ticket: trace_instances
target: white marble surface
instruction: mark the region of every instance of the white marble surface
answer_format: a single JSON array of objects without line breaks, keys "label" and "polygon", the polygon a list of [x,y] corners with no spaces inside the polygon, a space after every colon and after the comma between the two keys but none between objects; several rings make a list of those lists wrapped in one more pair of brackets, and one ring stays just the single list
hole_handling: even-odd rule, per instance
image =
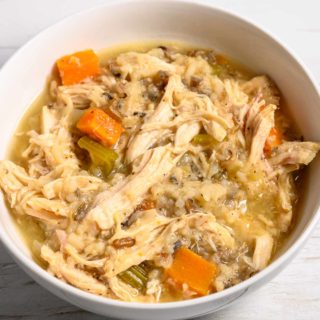
[{"label": "white marble surface", "polygon": [[[275,279],[257,292],[227,309],[201,319],[202,320],[219,319],[249,320],[254,319],[279,319],[290,320],[294,319],[315,320],[320,318],[320,225],[301,252],[290,265]],[[252,0],[212,0],[217,6],[237,12],[256,22],[261,26],[275,34],[297,52],[314,74],[320,83],[320,0],[266,0],[262,1]],[[8,255],[0,243],[0,319],[55,319],[59,320],[66,319],[104,319],[103,318],[81,310],[57,298],[36,284],[22,271],[16,265]],[[68,15],[96,5],[103,4],[106,0],[0,0],[0,66],[7,60],[14,51],[41,30]]]}]

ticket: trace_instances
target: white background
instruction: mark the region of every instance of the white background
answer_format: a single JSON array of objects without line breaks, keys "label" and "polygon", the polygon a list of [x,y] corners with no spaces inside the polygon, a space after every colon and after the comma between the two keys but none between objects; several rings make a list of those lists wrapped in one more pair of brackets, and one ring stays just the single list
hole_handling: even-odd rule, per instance
[{"label": "white background", "polygon": [[[320,226],[298,256],[277,278],[255,293],[227,309],[200,320],[219,319],[239,320],[302,319],[311,320],[320,318]],[[219,7],[226,8],[243,15],[274,34],[298,54],[320,82],[320,0],[266,0],[262,1],[254,0],[210,0]],[[57,298],[36,284],[18,268],[0,244],[0,320],[15,319],[85,319],[96,320],[104,318],[83,311]],[[0,67],[15,51],[19,47],[41,30],[68,15],[107,2],[103,0],[0,0]],[[7,101],[0,101],[0,107],[11,109]]]}]

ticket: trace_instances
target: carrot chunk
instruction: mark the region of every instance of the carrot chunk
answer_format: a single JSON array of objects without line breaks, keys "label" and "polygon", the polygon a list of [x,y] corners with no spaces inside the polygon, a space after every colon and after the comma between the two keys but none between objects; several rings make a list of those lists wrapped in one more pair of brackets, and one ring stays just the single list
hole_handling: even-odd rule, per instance
[{"label": "carrot chunk", "polygon": [[76,125],[78,129],[92,138],[100,142],[105,145],[109,146],[115,144],[118,140],[121,134],[124,130],[121,124],[114,119],[101,109],[99,108],[92,108],[83,114]]},{"label": "carrot chunk", "polygon": [[70,54],[72,55],[67,55],[61,58],[56,62],[63,85],[70,85],[75,84],[80,82],[86,78],[94,76],[100,73],[99,59],[93,50],[87,50]]},{"label": "carrot chunk", "polygon": [[272,150],[272,149],[276,147],[282,143],[282,136],[281,132],[276,129],[277,128],[272,128],[266,141],[264,147],[264,153],[269,156],[271,154]]},{"label": "carrot chunk", "polygon": [[212,287],[212,283],[218,273],[218,267],[214,264],[209,262],[198,255],[192,251],[185,247],[180,247],[176,252],[173,261],[172,265],[166,270],[166,274],[178,283],[181,284],[186,283],[189,287],[191,289],[196,292],[200,295],[207,295]]}]

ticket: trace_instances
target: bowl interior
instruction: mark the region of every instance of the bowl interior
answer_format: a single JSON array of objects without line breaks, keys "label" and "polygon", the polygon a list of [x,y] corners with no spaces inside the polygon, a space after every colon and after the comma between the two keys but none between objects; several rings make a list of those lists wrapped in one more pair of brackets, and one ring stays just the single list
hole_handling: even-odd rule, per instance
[{"label": "bowl interior", "polygon": [[[293,117],[305,138],[320,142],[320,127],[317,122],[320,118],[319,97],[316,89],[307,74],[298,62],[276,41],[252,25],[227,13],[189,2],[173,1],[152,2],[142,1],[127,2],[119,1],[74,16],[50,28],[30,42],[10,60],[0,73],[0,124],[2,136],[0,143],[0,158],[4,157],[11,137],[22,115],[35,97],[39,94],[56,59],[64,54],[87,48],[100,49],[122,43],[145,40],[176,40],[189,42],[196,45],[217,49],[259,73],[267,74],[274,80],[280,89]],[[290,247],[301,234],[316,213],[319,201],[320,177],[320,159],[316,159],[310,167],[301,194],[297,223],[287,243],[279,253],[280,254]],[[7,234],[16,245],[27,255],[30,254],[13,225],[11,217],[1,198],[0,203],[0,229]]]}]

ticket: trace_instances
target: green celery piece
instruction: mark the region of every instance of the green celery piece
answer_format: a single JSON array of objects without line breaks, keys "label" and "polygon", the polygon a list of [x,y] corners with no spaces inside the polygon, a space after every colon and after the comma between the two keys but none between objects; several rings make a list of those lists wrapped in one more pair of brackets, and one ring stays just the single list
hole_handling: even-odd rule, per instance
[{"label": "green celery piece", "polygon": [[212,64],[212,70],[214,75],[218,76],[221,75],[223,68],[222,66],[218,64],[214,64],[213,66]]},{"label": "green celery piece", "polygon": [[114,167],[116,159],[119,157],[116,152],[87,137],[88,136],[82,136],[78,141],[79,147],[88,151],[92,162],[89,171],[98,177],[101,171],[106,178],[110,174]]},{"label": "green celery piece", "polygon": [[138,265],[136,265],[131,267],[125,271],[121,272],[118,276],[122,281],[131,286],[141,291],[143,291],[146,289],[146,285],[148,280],[148,272],[142,267]]},{"label": "green celery piece", "polygon": [[213,137],[207,134],[199,134],[195,136],[192,141],[193,143],[198,144],[204,146],[211,144],[214,140]]}]

